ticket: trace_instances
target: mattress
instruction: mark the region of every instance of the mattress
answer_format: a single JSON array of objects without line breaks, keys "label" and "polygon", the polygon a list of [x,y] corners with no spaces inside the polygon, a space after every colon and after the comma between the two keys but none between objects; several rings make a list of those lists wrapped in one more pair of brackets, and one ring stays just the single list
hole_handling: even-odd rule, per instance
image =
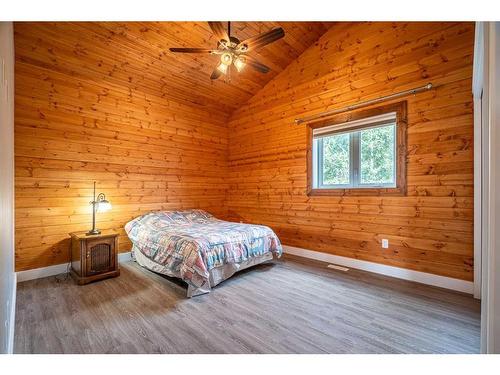
[{"label": "mattress", "polygon": [[209,292],[212,287],[241,269],[272,259],[273,255],[280,258],[282,251],[282,246],[276,234],[268,226],[229,222],[221,220],[202,210],[190,210],[186,211],[163,211],[153,212],[139,217],[126,224],[125,229],[133,245],[133,250],[135,257],[139,264],[156,272],[180,278],[188,284],[188,296]]}]

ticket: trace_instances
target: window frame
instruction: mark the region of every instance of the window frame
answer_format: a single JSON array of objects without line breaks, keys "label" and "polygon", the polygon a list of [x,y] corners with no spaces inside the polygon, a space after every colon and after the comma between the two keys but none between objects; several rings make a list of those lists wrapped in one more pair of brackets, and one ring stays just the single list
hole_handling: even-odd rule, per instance
[{"label": "window frame", "polygon": [[[399,101],[401,102],[383,105],[367,109],[345,112],[328,118],[307,123],[307,196],[329,196],[348,195],[369,196],[392,195],[399,196],[406,195],[407,188],[406,183],[407,126],[407,101]],[[314,173],[314,164],[313,159],[315,156],[313,150],[313,130],[328,126],[337,125],[344,125],[348,122],[386,114],[392,112],[396,112],[395,145],[395,187],[373,186],[362,184],[368,187],[363,187],[348,185],[335,185],[335,188],[321,187],[315,188],[313,184]],[[371,123],[351,127],[350,129],[340,128],[337,134],[376,127],[378,125]],[[359,157],[359,150],[352,150],[356,158]],[[350,157],[350,169],[352,174],[354,167]],[[360,177],[360,166],[358,162],[359,167],[358,172],[358,182]],[[350,137],[351,147],[353,146],[353,137]],[[359,146],[360,142],[355,145]]]}]

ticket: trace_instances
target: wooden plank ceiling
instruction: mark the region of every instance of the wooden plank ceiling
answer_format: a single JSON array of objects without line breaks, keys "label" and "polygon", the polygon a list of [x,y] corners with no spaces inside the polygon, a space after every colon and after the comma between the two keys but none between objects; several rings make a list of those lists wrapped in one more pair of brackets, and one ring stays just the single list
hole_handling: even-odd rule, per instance
[{"label": "wooden plank ceiling", "polygon": [[[211,81],[210,75],[217,63],[217,56],[205,54],[189,54],[173,53],[169,51],[169,47],[196,47],[211,48],[216,46],[217,40],[206,22],[94,22],[72,23],[52,23],[50,29],[56,39],[69,32],[78,35],[78,41],[72,44],[73,57],[85,62],[95,73],[102,72],[108,80],[119,79],[128,81],[131,89],[137,89],[149,94],[175,100],[188,101],[194,104],[204,106],[207,110],[229,114],[245,102],[317,40],[329,27],[330,23],[310,22],[231,22],[231,34],[241,40],[269,30],[274,27],[282,27],[285,31],[285,37],[251,54],[272,69],[268,74],[262,74],[246,66],[242,73],[232,75],[230,83],[222,79]],[[97,60],[93,57],[103,55],[101,48],[106,48],[107,53],[111,52],[115,59]],[[47,24],[38,24],[46,35]],[[36,23],[29,26],[36,27]]]},{"label": "wooden plank ceiling", "polygon": [[224,111],[231,112],[257,93],[260,89],[300,55],[329,29],[330,23],[310,22],[231,22],[231,35],[236,37],[242,41],[248,38],[270,30],[275,27],[282,27],[285,31],[284,38],[254,52],[249,54],[272,69],[268,74],[262,74],[246,66],[242,73],[232,75],[230,82],[222,79],[215,81],[210,81],[210,75],[218,62],[218,56],[199,54],[173,54],[167,50],[171,47],[196,47],[215,48],[217,40],[206,22],[195,23],[191,22],[182,23],[159,23],[143,25],[135,24],[125,24],[130,28],[124,32],[131,37],[142,37],[150,43],[146,48],[157,52],[157,57],[165,68],[172,76],[180,78],[183,83],[178,89],[183,90],[188,87],[191,93],[201,87],[204,91],[199,93],[202,98],[197,98],[201,104],[208,101],[223,106]]}]

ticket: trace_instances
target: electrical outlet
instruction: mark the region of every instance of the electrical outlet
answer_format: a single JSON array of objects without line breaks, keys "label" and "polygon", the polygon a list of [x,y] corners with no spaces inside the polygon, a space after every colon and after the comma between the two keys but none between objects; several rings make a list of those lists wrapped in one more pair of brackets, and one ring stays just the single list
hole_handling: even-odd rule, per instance
[{"label": "electrical outlet", "polygon": [[387,239],[382,239],[382,248],[386,248],[385,249],[389,248],[389,240]]}]

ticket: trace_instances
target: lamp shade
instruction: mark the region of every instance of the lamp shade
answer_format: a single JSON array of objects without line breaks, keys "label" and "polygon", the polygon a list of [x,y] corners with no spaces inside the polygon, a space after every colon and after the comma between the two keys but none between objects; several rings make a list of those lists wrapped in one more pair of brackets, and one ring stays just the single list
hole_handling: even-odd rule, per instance
[{"label": "lamp shade", "polygon": [[221,73],[226,74],[228,70],[228,65],[225,64],[221,62],[217,67],[217,68]]},{"label": "lamp shade", "polygon": [[238,71],[239,72],[241,72],[245,66],[246,63],[244,57],[239,57],[234,60],[234,64]]},{"label": "lamp shade", "polygon": [[104,212],[111,210],[112,206],[110,202],[107,200],[103,200],[96,202],[97,207],[96,210],[101,213]]}]

